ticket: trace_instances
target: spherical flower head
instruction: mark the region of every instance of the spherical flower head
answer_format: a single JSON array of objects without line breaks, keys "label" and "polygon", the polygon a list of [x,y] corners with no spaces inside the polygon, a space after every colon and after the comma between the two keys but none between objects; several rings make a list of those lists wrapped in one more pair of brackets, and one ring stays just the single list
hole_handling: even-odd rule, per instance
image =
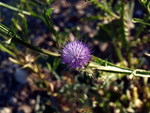
[{"label": "spherical flower head", "polygon": [[67,69],[70,65],[71,66],[73,70],[79,67],[81,68],[88,63],[91,58],[90,53],[91,55],[91,50],[89,48],[86,44],[87,43],[85,43],[81,41],[74,41],[72,42],[68,42],[64,48],[62,50],[62,59],[63,59],[62,63],[67,64],[68,64]]}]

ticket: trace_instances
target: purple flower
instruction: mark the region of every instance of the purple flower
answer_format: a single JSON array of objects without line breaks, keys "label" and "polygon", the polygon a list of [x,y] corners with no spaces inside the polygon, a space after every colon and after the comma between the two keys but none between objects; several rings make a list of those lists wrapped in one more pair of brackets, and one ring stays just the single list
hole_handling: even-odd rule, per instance
[{"label": "purple flower", "polygon": [[79,67],[81,68],[82,67],[88,63],[91,58],[90,53],[91,55],[91,50],[89,48],[84,42],[80,41],[76,41],[72,42],[68,42],[64,48],[62,50],[62,59],[63,59],[62,63],[67,64],[68,64],[67,69],[70,65],[71,66],[73,70]]}]

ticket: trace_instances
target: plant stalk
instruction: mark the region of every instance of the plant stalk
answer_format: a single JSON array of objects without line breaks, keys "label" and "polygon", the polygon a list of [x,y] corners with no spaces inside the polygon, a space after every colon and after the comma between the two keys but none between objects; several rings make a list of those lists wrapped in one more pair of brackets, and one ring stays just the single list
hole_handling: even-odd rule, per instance
[{"label": "plant stalk", "polygon": [[31,13],[26,11],[22,11],[22,10],[14,7],[1,2],[0,1],[0,6],[2,6],[15,11],[18,12],[22,13],[26,15],[29,15],[30,17]]}]

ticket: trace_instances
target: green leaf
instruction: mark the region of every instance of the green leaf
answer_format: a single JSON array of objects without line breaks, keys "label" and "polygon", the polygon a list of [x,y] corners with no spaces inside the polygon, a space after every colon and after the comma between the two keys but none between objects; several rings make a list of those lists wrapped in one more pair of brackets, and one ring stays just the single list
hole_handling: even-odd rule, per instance
[{"label": "green leaf", "polygon": [[17,30],[22,31],[22,28],[21,27],[13,17],[12,21],[15,26],[17,29]]},{"label": "green leaf", "polygon": [[142,3],[146,5],[147,1],[148,0],[141,0]]},{"label": "green leaf", "polygon": [[51,15],[53,8],[51,8],[47,10],[46,14],[49,16]]},{"label": "green leaf", "polygon": [[28,28],[27,21],[24,15],[20,13],[18,15],[20,16],[23,22],[24,28],[24,32],[21,33],[23,33],[25,38],[26,38],[27,41],[29,41],[28,32]]},{"label": "green leaf", "polygon": [[147,8],[150,13],[150,0],[147,5]]},{"label": "green leaf", "polygon": [[50,63],[46,62],[48,63],[46,63],[48,68],[50,72],[52,71],[52,67],[51,67]]},{"label": "green leaf", "polygon": [[14,57],[16,57],[16,55],[10,50],[1,44],[0,45],[0,50],[2,50],[2,51],[7,53]]},{"label": "green leaf", "polygon": [[11,38],[6,41],[5,42],[6,44],[10,44],[12,40],[12,38]]},{"label": "green leaf", "polygon": [[25,4],[27,8],[29,11],[29,12],[32,16],[36,16],[36,14],[29,5],[27,1],[25,1]]},{"label": "green leaf", "polygon": [[60,63],[60,60],[59,60],[55,58],[53,64],[53,69],[56,70]]},{"label": "green leaf", "polygon": [[135,18],[131,21],[134,23],[139,23],[150,26],[150,24],[145,22],[144,20],[136,18]]},{"label": "green leaf", "polygon": [[83,99],[81,98],[79,98],[80,101],[83,105],[85,103]]},{"label": "green leaf", "polygon": [[48,4],[52,3],[54,0],[50,0],[46,3]]}]

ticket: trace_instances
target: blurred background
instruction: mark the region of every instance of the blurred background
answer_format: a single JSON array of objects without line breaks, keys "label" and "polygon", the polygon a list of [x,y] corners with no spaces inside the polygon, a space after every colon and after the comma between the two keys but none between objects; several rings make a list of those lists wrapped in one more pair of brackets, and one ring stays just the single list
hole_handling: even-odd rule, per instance
[{"label": "blurred background", "polygon": [[[142,113],[150,113],[150,82],[148,78],[132,77],[126,74],[118,74],[102,72],[96,70],[92,75],[88,72],[77,71],[70,68],[66,69],[66,65],[61,63],[61,58],[57,58],[40,54],[33,51],[18,44],[12,43],[8,45],[1,43],[0,48],[0,113]],[[149,21],[149,14],[147,10],[139,1],[135,0],[93,0],[89,1],[79,0],[55,0],[48,6],[53,9],[50,16],[51,20],[59,38],[59,43],[63,46],[65,45],[67,40],[72,41],[75,37],[80,40],[86,41],[93,52],[92,54],[95,56],[111,62],[119,66],[149,70],[150,64],[150,58],[143,53],[150,53],[150,39],[149,26],[137,23],[133,23],[132,18],[139,18],[147,22]],[[42,0],[33,1],[31,0],[1,0],[1,2],[22,10],[28,11],[31,15],[23,14],[18,11],[14,11],[8,6],[3,6],[0,2],[0,22],[9,28],[15,33],[19,34],[23,38],[37,47],[52,51],[56,53],[60,53],[57,48],[56,39],[53,34],[49,29],[43,17],[44,10],[38,3],[45,4]],[[9,38],[0,36],[1,41],[7,40]]]}]

